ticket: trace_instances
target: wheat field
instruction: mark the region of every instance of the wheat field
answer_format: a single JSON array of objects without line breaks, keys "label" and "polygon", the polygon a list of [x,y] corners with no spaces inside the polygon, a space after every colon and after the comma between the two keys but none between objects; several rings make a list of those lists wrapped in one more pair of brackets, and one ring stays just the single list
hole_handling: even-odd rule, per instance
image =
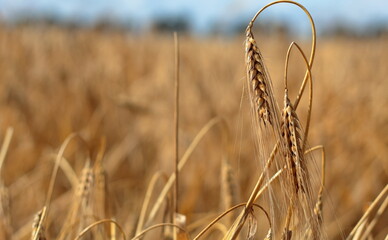
[{"label": "wheat field", "polygon": [[[62,144],[71,133],[79,133],[70,142],[63,154],[64,160],[58,172],[44,229],[47,239],[60,239],[60,234],[74,236],[61,239],[74,239],[85,227],[101,219],[112,218],[119,224],[129,240],[134,237],[148,185],[156,172],[160,174],[156,180],[148,211],[154,206],[157,196],[174,170],[174,54],[174,41],[172,35],[152,33],[138,35],[127,32],[108,30],[63,28],[56,26],[32,26],[0,27],[0,136],[3,144],[8,128],[12,126],[13,132],[0,175],[3,187],[9,193],[2,195],[2,217],[1,239],[30,239],[35,216],[45,205],[55,160]],[[357,38],[333,36],[318,38],[315,62],[312,71],[314,79],[314,97],[308,146],[324,145],[326,155],[326,181],[323,193],[323,230],[327,239],[345,239],[369,206],[388,183],[388,85],[386,80],[388,75],[388,35],[377,38]],[[252,124],[248,90],[246,84],[244,34],[233,37],[209,37],[199,38],[182,34],[180,38],[179,156],[182,157],[203,126],[216,119],[193,151],[179,175],[179,212],[186,216],[186,229],[193,237],[226,208],[246,201],[259,176],[262,166],[257,157]],[[282,104],[284,63],[289,42],[297,40],[285,35],[263,36],[255,30],[255,38],[261,50],[273,82],[274,97]],[[288,81],[290,99],[294,99],[305,72],[305,66],[300,55],[291,54]],[[82,239],[121,239],[119,229],[105,223],[84,235]],[[388,232],[388,216],[386,210],[366,239],[386,239]],[[171,222],[169,214],[172,195],[168,194],[152,223]],[[269,228],[263,213],[255,212],[258,227],[253,239],[264,239]],[[203,239],[222,239],[222,233],[235,217],[231,216]],[[168,239],[170,229],[162,230],[156,230],[145,235],[144,239]],[[301,122],[304,126],[307,112],[307,98],[303,98],[299,106]],[[321,154],[315,151],[312,155],[317,175],[314,180],[319,180]],[[303,49],[309,54],[309,39],[298,39]],[[86,171],[93,169],[102,172],[101,176],[90,177]],[[79,203],[72,220],[65,216]],[[232,177],[225,179],[225,168]],[[228,194],[227,190],[232,184],[233,188]],[[262,199],[259,204],[266,204]]]}]

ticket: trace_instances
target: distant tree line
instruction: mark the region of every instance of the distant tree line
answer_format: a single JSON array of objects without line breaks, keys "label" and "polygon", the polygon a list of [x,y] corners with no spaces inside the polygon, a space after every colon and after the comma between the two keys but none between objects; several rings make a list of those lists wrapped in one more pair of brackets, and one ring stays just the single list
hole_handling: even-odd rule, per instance
[{"label": "distant tree line", "polygon": [[[145,25],[141,22],[134,20],[118,20],[112,17],[102,17],[91,23],[86,23],[79,19],[73,19],[67,20],[61,19],[54,15],[47,14],[43,15],[26,15],[15,20],[10,24],[11,26],[42,25],[58,25],[69,29],[78,28],[93,28],[99,30],[140,31],[149,31],[159,33],[170,33],[176,31],[183,33],[189,33],[193,32],[193,27],[187,17],[183,16],[163,16],[154,18],[149,25]],[[366,37],[376,37],[384,35],[388,35],[388,23],[380,23],[378,24],[373,24],[363,29],[353,28],[348,24],[339,24],[328,28],[321,34],[325,36]],[[218,23],[211,24],[210,30],[205,34],[212,35],[239,35],[244,33],[246,26],[246,22],[236,22],[228,26]],[[285,24],[276,22],[267,22],[256,23],[256,28],[261,32],[267,34],[273,34],[287,36],[292,34],[291,28]]]}]

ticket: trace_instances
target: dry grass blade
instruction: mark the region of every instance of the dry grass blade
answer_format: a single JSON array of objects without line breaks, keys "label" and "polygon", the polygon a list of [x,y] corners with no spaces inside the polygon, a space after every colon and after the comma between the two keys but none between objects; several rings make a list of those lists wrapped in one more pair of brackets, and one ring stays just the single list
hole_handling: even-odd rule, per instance
[{"label": "dry grass blade", "polygon": [[[180,172],[181,170],[186,163],[192,153],[196,147],[209,130],[218,123],[222,121],[222,119],[217,117],[218,118],[214,118],[207,123],[199,132],[195,137],[186,151],[182,157],[178,165],[178,168]],[[170,190],[175,180],[175,173],[169,177],[168,181],[164,187],[152,209],[148,218],[147,223],[151,222],[154,218],[161,205],[167,194]]]},{"label": "dry grass blade", "polygon": [[51,201],[52,194],[54,189],[55,180],[59,169],[60,163],[60,162],[63,158],[63,155],[66,148],[72,139],[76,137],[78,135],[74,133],[67,137],[61,146],[58,153],[52,175],[50,181],[47,195],[46,199],[46,203],[44,209],[41,214],[39,224],[32,239],[33,240],[38,240],[38,235],[45,222],[47,214],[48,214]]},{"label": "dry grass blade", "polygon": [[364,232],[368,224],[368,222],[366,218],[360,225],[356,232],[355,232],[354,236],[352,240],[361,240],[362,235]]},{"label": "dry grass blade", "polygon": [[[266,175],[269,168],[272,164],[278,151],[279,147],[279,143],[277,143],[273,149],[269,158],[266,163],[265,167],[262,172],[252,192],[248,201],[247,202],[246,208],[248,207],[257,200],[260,195],[259,192],[264,180],[265,175]],[[270,182],[269,180],[268,183]]]},{"label": "dry grass blade", "polygon": [[88,226],[79,233],[74,240],[78,240],[80,239],[88,232],[93,228],[99,225],[106,223],[114,224],[120,231],[122,236],[122,239],[126,240],[126,236],[125,233],[120,225],[115,221],[111,219],[104,219],[93,223]]},{"label": "dry grass blade", "polygon": [[[256,201],[259,197],[270,185],[274,180],[278,178],[281,173],[282,173],[284,168],[282,168],[275,174],[271,178],[266,184],[266,185],[257,191],[253,191],[249,199],[251,199],[245,205],[245,207],[233,224],[223,239],[226,240],[233,240],[237,238],[247,219],[250,212],[255,204],[254,201]],[[271,227],[272,225],[269,219],[270,225]],[[266,212],[265,210],[262,211]]]},{"label": "dry grass blade", "polygon": [[12,138],[13,132],[13,128],[9,127],[6,132],[4,140],[1,148],[0,155],[0,178],[1,176],[1,172],[4,161],[10,144]]},{"label": "dry grass blade", "polygon": [[[246,203],[243,203],[236,205],[225,211],[214,219],[214,220],[203,229],[202,230],[198,235],[193,238],[193,240],[197,240],[205,235],[205,233],[209,231],[209,229],[213,226],[224,217],[228,214],[237,209],[241,207],[246,205]],[[257,204],[252,204],[252,207],[256,207],[262,211],[265,215],[267,219],[270,226],[271,227],[272,225],[270,220],[269,215],[265,209],[261,206]],[[229,235],[230,230],[226,233],[225,237],[228,233]],[[240,215],[239,217],[245,212],[243,211]],[[237,222],[233,223],[236,224],[236,223]]]},{"label": "dry grass blade", "polygon": [[244,208],[244,209],[236,219],[232,225],[229,229],[226,235],[224,235],[223,240],[236,240],[243,227],[248,217],[248,215],[249,211]]},{"label": "dry grass blade", "polygon": [[349,240],[354,239],[356,233],[359,229],[361,225],[365,222],[373,211],[378,205],[378,204],[382,198],[388,198],[387,194],[388,192],[388,183],[380,193],[369,207],[367,210],[356,225],[350,233],[346,239]]},{"label": "dry grass blade", "polygon": [[371,233],[373,229],[376,225],[381,216],[387,208],[388,206],[388,197],[386,197],[384,201],[381,205],[374,217],[370,222],[367,227],[362,236],[364,240],[365,239],[368,239],[369,234]]},{"label": "dry grass blade", "polygon": [[[61,169],[64,173],[68,180],[71,184],[73,188],[76,188],[78,185],[78,178],[73,169],[66,158],[64,157],[62,157],[61,162],[60,160],[59,165]],[[57,155],[56,154],[52,154],[51,156],[50,154],[50,159],[55,163]]]},{"label": "dry grass blade", "polygon": [[47,207],[47,213],[49,210],[49,208],[53,191],[54,189],[55,181],[60,165],[61,160],[63,159],[63,155],[67,147],[71,140],[78,136],[82,141],[83,142],[84,142],[82,138],[81,138],[75,133],[71,134],[65,139],[59,150],[56,158],[54,168],[51,177],[50,181],[47,195],[46,202],[45,206]]},{"label": "dry grass blade", "polygon": [[275,180],[283,173],[286,168],[287,167],[284,167],[282,168],[275,173],[266,183],[257,193],[255,196],[254,201],[254,202],[258,200],[258,198],[262,195],[264,191],[268,189],[268,188],[274,180]]},{"label": "dry grass blade", "polygon": [[163,175],[159,172],[156,172],[152,177],[148,186],[141,210],[136,230],[135,235],[139,234],[142,230],[144,225],[146,214],[146,212],[148,208],[150,202],[151,196],[154,190],[155,186],[157,182],[162,176]]},{"label": "dry grass blade", "polygon": [[[75,133],[71,133],[65,140],[62,144],[58,152],[55,162],[54,168],[50,179],[47,196],[46,198],[46,202],[45,206],[46,208],[42,215],[42,219],[41,224],[38,228],[42,227],[45,222],[50,208],[51,200],[54,189],[55,182],[61,163],[61,162],[64,158],[63,157],[65,151],[71,140],[72,140],[77,137],[86,147],[87,145],[83,139],[77,134]],[[62,227],[62,232],[65,228],[67,230],[66,225]],[[72,225],[73,224],[68,223],[67,227]],[[69,217],[72,212],[73,211],[69,211]],[[58,238],[59,239],[61,239],[61,233]],[[36,238],[32,239],[36,240]]]},{"label": "dry grass blade", "polygon": [[132,240],[138,239],[144,236],[148,232],[158,228],[163,228],[167,226],[169,227],[173,227],[178,229],[185,234],[187,239],[189,239],[188,234],[185,229],[184,229],[177,225],[170,223],[163,223],[159,224],[156,224],[147,228],[131,239]]},{"label": "dry grass blade", "polygon": [[203,236],[203,238],[205,238],[206,240],[207,236],[208,236],[212,233],[216,231],[219,231],[222,235],[222,236],[226,234],[228,230],[226,226],[223,224],[218,222],[214,224],[212,229],[206,232]]}]

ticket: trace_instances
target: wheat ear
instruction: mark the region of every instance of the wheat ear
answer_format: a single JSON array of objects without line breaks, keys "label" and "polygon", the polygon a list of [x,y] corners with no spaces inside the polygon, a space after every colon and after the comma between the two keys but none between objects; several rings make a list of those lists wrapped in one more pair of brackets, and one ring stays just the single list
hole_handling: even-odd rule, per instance
[{"label": "wheat ear", "polygon": [[32,232],[31,239],[34,240],[46,240],[45,234],[45,230],[43,226],[43,223],[47,208],[45,207],[37,213],[33,221],[32,228],[33,229]]},{"label": "wheat ear", "polygon": [[[285,158],[294,186],[295,192],[298,192],[300,188],[304,191],[308,191],[304,185],[308,182],[308,172],[304,157],[304,149],[306,144],[311,115],[311,109],[313,93],[312,88],[312,81],[311,70],[306,57],[299,45],[292,41],[287,52],[285,67],[284,84],[285,91],[284,98],[284,108],[282,114],[282,135],[285,148]],[[299,50],[307,67],[308,75],[310,86],[309,106],[305,133],[302,140],[300,120],[293,105],[292,105],[288,95],[288,86],[287,82],[288,74],[288,68],[289,58],[291,51],[294,46]]]},{"label": "wheat ear", "polygon": [[268,124],[272,125],[272,111],[270,105],[269,82],[269,78],[268,74],[265,69],[263,58],[260,52],[252,32],[253,22],[250,22],[246,30],[245,52],[247,77],[248,83],[251,90],[250,92],[253,93],[252,100],[256,109],[259,118],[264,124],[264,125]]}]

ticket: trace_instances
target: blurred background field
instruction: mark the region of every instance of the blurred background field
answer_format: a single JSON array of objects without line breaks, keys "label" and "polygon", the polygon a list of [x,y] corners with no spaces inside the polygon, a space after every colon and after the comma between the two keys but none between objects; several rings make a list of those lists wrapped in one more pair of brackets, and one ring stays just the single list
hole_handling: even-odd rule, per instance
[{"label": "blurred background field", "polygon": [[[128,234],[132,233],[143,201],[148,182],[157,170],[170,175],[173,170],[174,47],[171,31],[178,26],[176,21],[159,22],[144,32],[135,32],[105,23],[86,27],[30,21],[21,23],[3,23],[0,28],[0,132],[3,137],[8,126],[14,127],[14,135],[2,171],[2,178],[10,193],[11,224],[15,239],[27,239],[34,214],[43,206],[55,155],[64,139],[72,132],[79,132],[86,144],[74,141],[64,155],[79,176],[89,153],[95,159],[102,137],[106,138],[106,151],[104,163],[109,180],[109,196],[113,214]],[[388,35],[381,29],[370,34],[362,34],[337,27],[329,34],[321,34],[318,39],[316,60],[313,68],[314,88],[313,118],[309,145],[325,145],[327,156],[327,182],[324,197],[324,220],[329,239],[343,239],[358,221],[366,208],[388,182],[388,67]],[[182,172],[180,188],[180,207],[190,223],[203,216],[221,211],[220,178],[222,157],[226,153],[233,167],[239,188],[241,202],[247,198],[259,174],[254,148],[248,99],[245,90],[244,33],[226,34],[211,33],[199,36],[187,29],[180,36],[181,53],[180,148],[181,156],[201,128],[214,117],[222,117],[227,122],[231,144],[229,149],[223,149],[221,128],[217,127],[210,131],[196,149]],[[285,54],[290,42],[296,40],[309,52],[309,35],[297,36],[285,28],[270,25],[256,29],[256,37],[268,66],[280,104]],[[48,235],[55,236],[70,205],[72,188],[66,177],[60,171],[55,188],[51,216]],[[291,92],[293,98],[302,79],[305,69],[299,56],[292,55],[290,69]],[[388,231],[388,217],[385,212],[374,232],[375,239],[384,239]],[[302,102],[302,110],[307,104]]]}]

